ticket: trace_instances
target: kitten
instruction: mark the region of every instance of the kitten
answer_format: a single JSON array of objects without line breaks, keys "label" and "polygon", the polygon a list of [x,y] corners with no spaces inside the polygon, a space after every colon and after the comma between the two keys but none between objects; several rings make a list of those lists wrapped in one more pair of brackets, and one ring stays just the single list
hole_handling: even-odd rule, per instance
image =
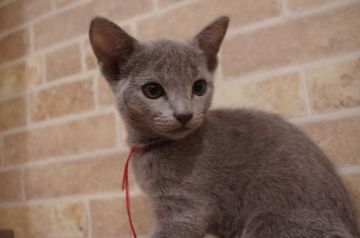
[{"label": "kitten", "polygon": [[90,40],[103,74],[109,83],[116,97],[118,108],[126,124],[128,132],[128,142],[131,147],[145,146],[144,150],[135,155],[132,162],[137,180],[141,187],[150,197],[157,222],[152,238],[200,238],[209,233],[224,238],[296,238],[349,238],[360,237],[354,210],[346,190],[324,153],[300,131],[276,115],[253,110],[209,110],[214,89],[213,76],[217,63],[217,54],[229,22],[228,17],[221,17],[212,22],[192,39],[186,42],[164,39],[145,42],[139,42],[109,20],[98,17],[91,22],[90,31]]}]

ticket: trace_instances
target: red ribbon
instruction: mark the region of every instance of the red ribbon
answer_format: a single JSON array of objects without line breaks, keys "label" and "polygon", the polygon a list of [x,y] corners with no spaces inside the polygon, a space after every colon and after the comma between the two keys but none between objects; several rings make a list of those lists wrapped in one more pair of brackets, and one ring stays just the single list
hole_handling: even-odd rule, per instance
[{"label": "red ribbon", "polygon": [[133,147],[135,148],[131,148],[130,152],[126,160],[126,162],[124,168],[122,186],[122,190],[125,190],[126,196],[126,206],[129,224],[131,229],[132,234],[134,238],[137,238],[136,232],[132,221],[131,213],[130,200],[129,187],[129,183],[128,172],[129,162],[133,156],[134,153],[137,153],[141,151],[143,149],[140,147]]}]

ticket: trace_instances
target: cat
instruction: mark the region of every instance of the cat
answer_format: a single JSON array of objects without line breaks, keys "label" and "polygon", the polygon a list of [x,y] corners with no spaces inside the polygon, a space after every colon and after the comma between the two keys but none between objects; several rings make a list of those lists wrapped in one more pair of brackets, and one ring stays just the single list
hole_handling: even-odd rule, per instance
[{"label": "cat", "polygon": [[102,17],[96,17],[91,21],[89,33],[90,42],[103,74],[115,95],[118,109],[127,127],[129,147],[144,147],[142,151],[135,154],[131,162],[138,182],[151,201],[156,222],[152,238],[200,238],[209,233],[222,238],[350,238],[360,237],[355,211],[348,193],[333,167],[322,151],[301,131],[275,114],[249,109],[225,110],[209,110],[214,89],[213,76],[218,62],[217,55],[229,23],[229,17],[221,17],[213,21],[189,41],[179,41],[171,39],[161,39],[139,42],[114,23]]}]

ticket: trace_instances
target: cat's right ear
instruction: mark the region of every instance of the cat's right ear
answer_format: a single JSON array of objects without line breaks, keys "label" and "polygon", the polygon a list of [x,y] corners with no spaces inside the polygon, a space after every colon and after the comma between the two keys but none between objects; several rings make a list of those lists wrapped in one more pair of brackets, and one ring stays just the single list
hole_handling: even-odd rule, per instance
[{"label": "cat's right ear", "polygon": [[91,22],[89,32],[89,36],[91,45],[95,55],[101,68],[102,72],[106,79],[112,82],[116,82],[119,78],[119,74],[122,66],[134,51],[137,40],[128,34],[122,29],[114,23],[102,17],[95,17]]}]

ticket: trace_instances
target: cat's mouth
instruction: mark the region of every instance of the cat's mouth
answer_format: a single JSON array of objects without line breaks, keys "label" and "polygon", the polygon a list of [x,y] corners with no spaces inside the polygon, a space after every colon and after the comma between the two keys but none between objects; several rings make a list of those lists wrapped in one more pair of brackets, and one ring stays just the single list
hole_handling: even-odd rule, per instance
[{"label": "cat's mouth", "polygon": [[166,126],[158,125],[155,124],[155,125],[157,129],[156,131],[160,134],[169,138],[174,139],[179,139],[184,137],[188,135],[201,125],[202,120],[192,120],[192,121],[184,125],[180,125],[180,123],[175,124],[175,123],[171,125],[167,124]]},{"label": "cat's mouth", "polygon": [[170,129],[166,131],[167,136],[171,138],[179,139],[185,137],[190,134],[195,130],[201,125],[202,120],[196,120],[198,121],[193,121],[184,125],[180,126],[179,124],[177,127],[169,128]]},{"label": "cat's mouth", "polygon": [[189,127],[183,126],[181,127],[167,131],[167,135],[171,137],[171,138],[178,139],[182,138],[188,135],[189,134],[194,129]]}]

